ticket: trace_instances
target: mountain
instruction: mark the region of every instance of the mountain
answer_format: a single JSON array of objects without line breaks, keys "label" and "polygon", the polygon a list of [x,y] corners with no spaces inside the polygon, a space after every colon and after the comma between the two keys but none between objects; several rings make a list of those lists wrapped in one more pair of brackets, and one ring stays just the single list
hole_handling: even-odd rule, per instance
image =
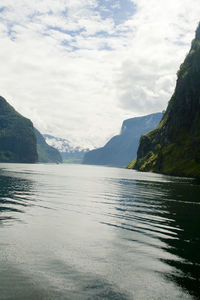
[{"label": "mountain", "polygon": [[156,113],[145,116],[141,117],[137,117],[126,120],[123,122],[120,135],[115,136],[110,140],[109,140],[104,147],[93,150],[85,154],[83,162],[84,164],[107,165],[111,166],[124,167],[131,161],[133,157],[136,157],[137,153],[137,149],[139,144],[139,140],[141,135],[153,129],[157,126],[161,119],[163,113]]},{"label": "mountain", "polygon": [[132,162],[129,167],[137,170],[155,172],[174,175],[200,177],[200,23],[197,29],[195,38],[192,42],[191,48],[177,74],[177,81],[174,93],[169,103],[166,111],[160,123],[156,129],[143,136],[141,140],[137,155],[137,160]]},{"label": "mountain", "polygon": [[17,112],[15,110],[4,98],[0,96],[0,162],[25,163],[33,163],[37,162],[38,157],[37,153],[36,144],[36,138],[34,133],[33,126],[32,122],[28,119],[24,117]]},{"label": "mountain", "polygon": [[71,142],[66,139],[61,138],[46,134],[44,134],[44,137],[47,143],[57,149],[60,153],[62,157],[64,163],[82,163],[83,158],[88,149],[83,149],[80,147],[74,147],[71,143]]},{"label": "mountain", "polygon": [[41,133],[35,128],[34,129],[37,141],[37,142],[38,162],[47,163],[62,163],[62,158],[58,150],[51,146],[46,143],[45,139]]}]

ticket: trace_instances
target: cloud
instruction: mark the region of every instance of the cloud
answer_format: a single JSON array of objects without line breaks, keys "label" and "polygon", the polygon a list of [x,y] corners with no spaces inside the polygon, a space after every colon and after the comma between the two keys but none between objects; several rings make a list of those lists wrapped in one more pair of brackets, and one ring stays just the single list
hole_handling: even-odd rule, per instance
[{"label": "cloud", "polygon": [[192,7],[190,1],[165,1],[160,1],[160,5],[154,0],[147,1],[143,0],[136,0],[137,8],[137,14],[123,26],[128,26],[136,29],[131,38],[132,46],[128,46],[131,53],[126,54],[126,59],[122,62],[118,77],[116,84],[118,88],[118,99],[121,106],[139,114],[142,112],[146,113],[161,110],[165,107],[174,89],[176,77],[175,75],[190,46],[189,45],[194,35],[194,31],[199,19],[199,13],[200,9],[197,1],[193,1]]},{"label": "cloud", "polygon": [[122,121],[126,118],[159,111],[165,108],[174,89],[177,69],[189,50],[191,40],[194,36],[194,32],[199,20],[200,8],[197,0],[179,0],[175,1],[139,0],[102,1],[90,0],[83,1],[77,0],[38,0],[31,2],[20,0],[14,3],[10,0],[1,0],[0,9],[0,39],[1,43],[0,54],[1,67],[0,92],[19,112],[32,119],[36,127],[44,133],[48,133],[71,140],[76,145],[81,145],[87,147],[101,146],[113,134],[119,132]]}]

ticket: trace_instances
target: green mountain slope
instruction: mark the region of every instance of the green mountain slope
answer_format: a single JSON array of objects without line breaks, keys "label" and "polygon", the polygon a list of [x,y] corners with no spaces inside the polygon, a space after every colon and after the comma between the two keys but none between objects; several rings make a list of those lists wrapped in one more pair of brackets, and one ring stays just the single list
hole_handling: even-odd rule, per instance
[{"label": "green mountain slope", "polygon": [[48,163],[62,163],[62,158],[58,150],[53,147],[48,145],[45,140],[45,139],[41,133],[35,128],[34,129],[37,141],[37,145],[38,159],[39,162]]},{"label": "green mountain slope", "polygon": [[28,119],[25,118],[17,112],[15,110],[4,98],[0,96],[0,162],[30,163],[35,163],[38,159],[36,147],[36,139],[33,128],[32,122]]},{"label": "green mountain slope", "polygon": [[155,172],[174,175],[200,177],[200,24],[197,29],[195,38],[192,43],[191,49],[177,74],[178,75],[176,87],[163,118],[157,128],[142,137],[140,143],[137,155],[137,160],[132,162],[129,167],[137,170]]}]

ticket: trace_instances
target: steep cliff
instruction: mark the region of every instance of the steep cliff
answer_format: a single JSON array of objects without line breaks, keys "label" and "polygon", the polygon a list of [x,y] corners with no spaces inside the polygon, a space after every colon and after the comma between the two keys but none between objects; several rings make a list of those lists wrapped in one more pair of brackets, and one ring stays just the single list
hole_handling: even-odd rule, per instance
[{"label": "steep cliff", "polygon": [[161,119],[163,113],[157,113],[151,114],[146,116],[133,118],[126,120],[123,122],[120,135],[115,136],[110,140],[109,140],[104,147],[93,150],[85,154],[83,162],[84,164],[105,165],[121,167],[125,167],[129,163],[133,157],[136,157],[139,141],[141,135],[153,129],[157,126]]},{"label": "steep cliff", "polygon": [[28,119],[25,118],[17,112],[16,112],[14,108],[8,104],[8,103],[4,98],[0,96],[0,162],[30,163],[35,163],[38,159],[36,147],[36,139],[33,128],[32,122]]},{"label": "steep cliff", "polygon": [[197,29],[195,38],[192,42],[191,49],[177,74],[178,76],[175,91],[168,105],[166,112],[157,128],[151,132],[143,136],[141,139],[137,155],[137,160],[131,163],[129,167],[142,171],[148,171],[174,175],[187,176],[200,176],[200,24]]},{"label": "steep cliff", "polygon": [[45,139],[41,133],[35,128],[34,129],[37,141],[37,142],[38,162],[47,163],[62,163],[62,158],[58,150],[51,146],[46,143]]}]

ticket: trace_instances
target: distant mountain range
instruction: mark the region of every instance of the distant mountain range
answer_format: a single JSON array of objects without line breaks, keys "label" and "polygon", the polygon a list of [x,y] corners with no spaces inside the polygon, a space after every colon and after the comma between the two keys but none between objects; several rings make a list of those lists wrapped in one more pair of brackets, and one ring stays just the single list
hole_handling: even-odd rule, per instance
[{"label": "distant mountain range", "polygon": [[77,147],[73,147],[68,140],[45,134],[44,138],[37,129],[34,129],[32,122],[17,112],[4,98],[0,96],[0,162],[23,163],[48,162],[53,162],[57,163],[62,162],[75,162],[79,163],[83,161],[84,164],[106,165],[112,166],[133,168],[140,171],[148,171],[172,175],[200,177],[200,24],[197,29],[195,38],[192,42],[191,48],[179,70],[176,87],[173,95],[164,114],[160,113],[156,113],[140,117],[128,119],[123,122],[120,134],[108,141],[105,146],[91,151]]},{"label": "distant mountain range", "polygon": [[70,142],[65,139],[55,137],[47,134],[43,136],[35,127],[34,129],[32,122],[28,119],[24,117],[15,110],[4,98],[0,96],[0,162],[17,163],[34,163],[38,162],[45,163],[62,163],[62,161],[67,162],[79,163],[82,162],[83,156],[89,150],[85,149],[81,149],[80,147],[73,147]]},{"label": "distant mountain range", "polygon": [[24,117],[15,110],[4,98],[0,96],[0,162],[17,163],[31,163],[42,162],[46,163],[49,162],[58,163],[63,162],[58,150],[48,145],[45,140],[41,134],[38,130],[34,128],[32,122],[28,119]]},{"label": "distant mountain range", "polygon": [[64,163],[82,163],[83,158],[85,154],[86,153],[90,150],[86,149],[84,149],[80,147],[75,147],[66,139],[61,138],[53,136],[48,134],[45,134],[43,135],[47,143],[58,150],[60,152],[62,159]]},{"label": "distant mountain range", "polygon": [[38,162],[47,163],[62,163],[62,158],[58,150],[51,146],[47,144],[43,135],[35,128],[34,127],[34,131],[36,136],[37,144]]},{"label": "distant mountain range", "polygon": [[159,123],[162,117],[162,113],[156,113],[148,115],[141,117],[137,117],[125,120],[122,125],[121,132],[119,135],[115,136],[108,141],[105,146],[101,148],[95,149],[86,153],[83,160],[83,164],[102,165],[107,165],[111,166],[124,167],[129,164],[132,159],[137,156],[137,151],[139,143],[140,137],[147,132],[155,128]]}]

